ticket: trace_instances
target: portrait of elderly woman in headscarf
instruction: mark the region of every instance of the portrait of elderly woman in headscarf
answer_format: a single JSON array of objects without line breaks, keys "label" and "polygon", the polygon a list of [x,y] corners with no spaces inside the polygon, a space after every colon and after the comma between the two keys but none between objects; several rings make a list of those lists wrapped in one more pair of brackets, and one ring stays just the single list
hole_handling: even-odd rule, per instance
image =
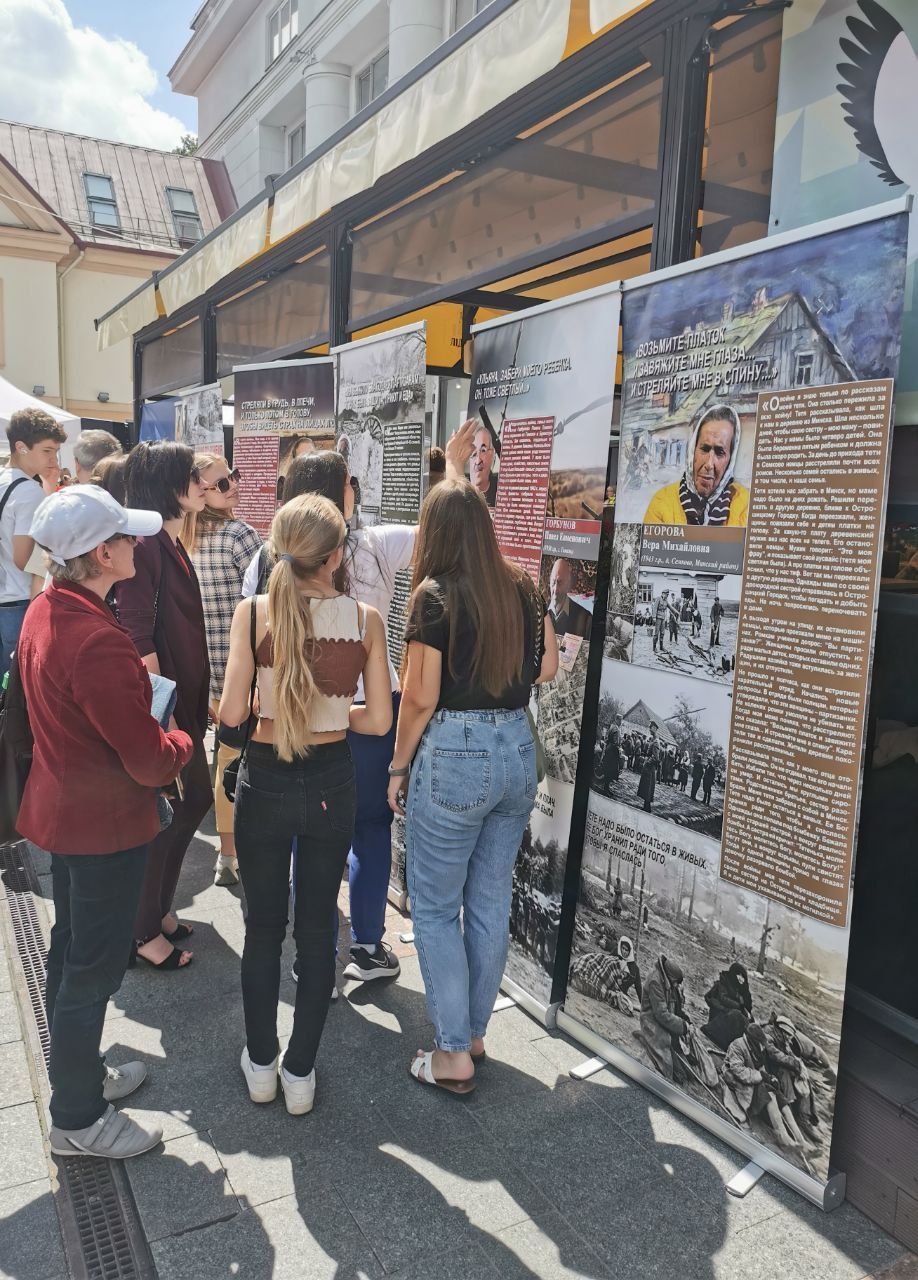
[{"label": "portrait of elderly woman in headscarf", "polygon": [[733,408],[723,403],[706,409],[698,419],[690,439],[685,471],[679,480],[660,489],[651,500],[644,517],[644,523],[666,525],[746,526],[748,516],[749,490],[734,479],[734,470],[740,447],[742,430],[739,417]]}]

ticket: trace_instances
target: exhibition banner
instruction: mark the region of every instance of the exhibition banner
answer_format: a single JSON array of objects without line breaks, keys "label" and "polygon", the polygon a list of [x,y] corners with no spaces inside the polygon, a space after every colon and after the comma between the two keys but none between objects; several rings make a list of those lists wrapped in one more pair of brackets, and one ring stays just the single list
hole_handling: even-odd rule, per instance
[{"label": "exhibition banner", "polygon": [[[917,189],[918,153],[914,139],[914,112],[918,103],[918,7],[913,0],[795,0],[783,16],[774,160],[769,228],[780,233],[871,206]],[[912,206],[905,303],[901,321],[902,357],[896,388],[898,421],[918,422],[918,307],[915,303],[918,261],[918,206]],[[862,343],[883,343],[885,327],[862,337]]]},{"label": "exhibition banner", "polygon": [[619,472],[597,734],[565,1013],[611,1049],[614,1061],[713,1125],[765,1167],[791,1167],[815,1200],[827,1183],[847,963],[850,898],[888,472],[893,383],[897,368],[908,228],[906,213],[886,211],[694,262],[626,284],[622,302],[623,386]]},{"label": "exhibition banner", "polygon": [[243,477],[236,514],[266,538],[283,492],[284,479],[290,463],[304,452],[335,448],[336,428],[334,412],[334,362],[330,357],[282,362],[235,366],[235,408],[233,461]]},{"label": "exhibition banner", "polygon": [[[401,662],[412,570],[398,564],[403,549],[414,547],[398,534],[407,526],[416,526],[429,480],[429,429],[426,417],[426,325],[422,323],[376,335],[332,350],[337,363],[337,407],[336,448],[347,460],[356,488],[356,517],[362,529],[380,529],[377,545],[379,573],[393,592],[388,624],[389,654],[397,671]],[[393,824],[390,888],[396,900],[403,905],[406,896],[404,820],[397,816]],[[391,538],[387,539],[385,526],[390,526]],[[353,583],[359,597],[360,581]]]},{"label": "exhibition banner", "polygon": [[492,509],[497,538],[505,555],[525,568],[539,586],[558,635],[561,658],[556,681],[535,691],[532,706],[548,765],[515,868],[507,977],[544,1008],[550,1001],[578,763],[611,430],[621,290],[614,286],[545,305],[475,328],[469,415],[479,419],[469,475]]},{"label": "exhibition banner", "polygon": [[197,389],[175,400],[175,420],[174,439],[191,447],[195,453],[216,453],[222,456],[224,451],[223,412],[222,390],[218,382]]}]

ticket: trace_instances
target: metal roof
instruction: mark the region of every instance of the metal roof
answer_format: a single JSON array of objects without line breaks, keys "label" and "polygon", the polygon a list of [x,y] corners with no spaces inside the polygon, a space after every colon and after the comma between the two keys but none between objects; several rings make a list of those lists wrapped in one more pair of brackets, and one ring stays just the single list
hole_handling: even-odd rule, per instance
[{"label": "metal roof", "polygon": [[[236,208],[223,163],[190,156],[180,156],[148,148],[7,121],[0,121],[0,153],[82,241],[111,245],[131,245],[177,252],[188,246],[177,238],[166,188],[171,187],[192,191],[205,236]],[[93,225],[87,201],[84,173],[111,178],[121,226],[119,230]]]}]

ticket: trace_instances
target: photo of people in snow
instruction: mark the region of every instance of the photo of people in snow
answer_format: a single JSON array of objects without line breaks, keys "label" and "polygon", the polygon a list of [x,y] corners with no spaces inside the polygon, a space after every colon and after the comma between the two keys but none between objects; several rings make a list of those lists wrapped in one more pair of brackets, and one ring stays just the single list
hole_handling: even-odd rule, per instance
[{"label": "photo of people in snow", "polygon": [[683,571],[645,571],[640,573],[637,589],[630,660],[636,665],[661,668],[731,685],[735,668],[741,582],[741,575]]},{"label": "photo of people in snow", "polygon": [[720,881],[710,861],[697,856],[700,840],[660,862],[632,852],[622,855],[604,850],[589,828],[565,1010],[730,1122],[816,1177],[827,1176],[843,1000],[844,962],[831,928]]}]

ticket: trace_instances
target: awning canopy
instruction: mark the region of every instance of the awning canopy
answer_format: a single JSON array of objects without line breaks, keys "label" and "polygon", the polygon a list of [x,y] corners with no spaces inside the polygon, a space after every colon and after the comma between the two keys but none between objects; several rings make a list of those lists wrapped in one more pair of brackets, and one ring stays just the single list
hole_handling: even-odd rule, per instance
[{"label": "awning canopy", "polygon": [[61,447],[61,458],[65,465],[73,467],[73,443],[81,429],[81,418],[67,411],[59,408],[23,391],[0,376],[0,429],[5,433],[13,413],[24,408],[37,408],[48,414],[65,429],[68,437],[66,444]]},{"label": "awning canopy", "polygon": [[102,350],[195,300],[230,273],[301,230],[338,205],[368,190],[383,177],[465,128],[557,66],[565,58],[646,6],[652,0],[517,0],[503,8],[467,38],[449,40],[428,69],[414,80],[409,76],[366,117],[361,112],[347,132],[291,170],[268,192],[242,209],[217,230],[95,322]]}]

